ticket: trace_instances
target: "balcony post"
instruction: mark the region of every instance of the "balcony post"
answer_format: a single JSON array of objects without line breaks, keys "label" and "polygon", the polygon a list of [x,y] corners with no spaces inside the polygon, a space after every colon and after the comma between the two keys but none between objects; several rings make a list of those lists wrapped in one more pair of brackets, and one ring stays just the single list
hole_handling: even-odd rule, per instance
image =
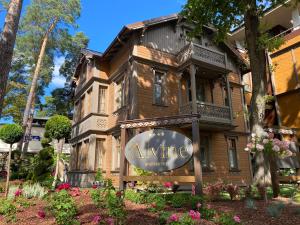
[{"label": "balcony post", "polygon": [[182,105],[182,88],[181,90],[182,86],[181,80],[182,78],[182,72],[178,74],[178,99],[179,111],[180,113],[180,109]]},{"label": "balcony post", "polygon": [[228,76],[230,74],[227,74],[226,77],[226,85],[228,100],[230,112],[230,118],[231,122],[233,121],[233,117],[232,106],[232,102],[231,93],[229,81]]},{"label": "balcony post", "polygon": [[125,127],[121,127],[121,156],[120,167],[119,184],[119,188],[120,190],[124,190],[126,187],[126,182],[124,182],[124,176],[127,176],[127,161],[125,155],[125,148],[128,138],[128,133],[126,128]]},{"label": "balcony post", "polygon": [[200,138],[199,123],[196,119],[192,121],[192,133],[193,151],[193,157],[194,167],[195,185],[195,194],[200,195],[202,194],[202,185],[203,181],[202,176],[202,170],[200,156]]},{"label": "balcony post", "polygon": [[192,114],[197,114],[197,107],[196,90],[196,80],[195,76],[196,74],[196,70],[195,65],[191,64],[190,67],[190,73],[191,87],[192,103]]}]

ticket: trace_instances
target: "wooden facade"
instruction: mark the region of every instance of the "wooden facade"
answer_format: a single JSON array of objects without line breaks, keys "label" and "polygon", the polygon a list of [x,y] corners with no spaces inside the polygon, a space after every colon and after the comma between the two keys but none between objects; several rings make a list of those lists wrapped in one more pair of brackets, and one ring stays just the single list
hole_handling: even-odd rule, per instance
[{"label": "wooden facade", "polygon": [[75,111],[71,142],[73,146],[71,157],[70,181],[73,185],[88,186],[93,182],[96,169],[101,168],[107,178],[111,178],[116,186],[122,186],[124,181],[132,181],[138,179],[152,179],[137,177],[132,166],[127,164],[124,154],[124,147],[127,141],[136,134],[150,129],[165,128],[178,131],[193,140],[194,154],[194,159],[189,163],[178,169],[161,174],[155,174],[159,182],[168,181],[183,183],[195,183],[197,188],[201,181],[212,182],[221,179],[243,185],[248,185],[252,181],[251,167],[248,153],[244,151],[247,140],[248,130],[244,112],[243,88],[241,81],[240,58],[224,44],[217,45],[212,42],[213,31],[205,28],[205,33],[200,37],[189,40],[186,35],[191,27],[175,15],[151,20],[125,26],[117,37],[103,54],[89,50],[84,50],[76,71]]}]

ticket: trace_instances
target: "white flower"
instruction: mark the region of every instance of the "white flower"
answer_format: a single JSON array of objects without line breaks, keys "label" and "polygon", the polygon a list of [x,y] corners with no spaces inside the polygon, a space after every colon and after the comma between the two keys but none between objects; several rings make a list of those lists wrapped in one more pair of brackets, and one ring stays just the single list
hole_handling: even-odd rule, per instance
[{"label": "white flower", "polygon": [[265,144],[269,143],[269,140],[267,139],[263,139],[262,143],[263,141],[263,144]]},{"label": "white flower", "polygon": [[280,147],[278,145],[274,145],[272,149],[274,150],[272,151],[279,152],[280,151]]},{"label": "white flower", "polygon": [[243,150],[248,151],[249,151],[251,150],[247,147]]},{"label": "white flower", "polygon": [[264,150],[264,146],[260,144],[257,144],[256,147],[258,151],[260,151]]},{"label": "white flower", "polygon": [[255,138],[256,136],[255,132],[254,134],[253,132],[251,135],[252,138]]}]

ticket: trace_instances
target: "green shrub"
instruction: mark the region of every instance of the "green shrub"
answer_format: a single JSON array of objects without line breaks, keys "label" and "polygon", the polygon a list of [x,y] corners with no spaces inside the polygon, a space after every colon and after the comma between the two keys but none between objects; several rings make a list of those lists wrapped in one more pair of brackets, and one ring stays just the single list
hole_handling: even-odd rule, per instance
[{"label": "green shrub", "polygon": [[38,183],[36,183],[32,185],[24,185],[22,189],[22,195],[26,198],[28,199],[33,198],[37,198],[41,199],[47,194],[47,190]]},{"label": "green shrub", "polygon": [[124,192],[123,191],[119,191],[115,192],[116,191],[112,191],[108,192],[107,200],[108,212],[109,216],[113,217],[116,225],[120,225],[125,224],[126,215],[127,215],[125,208],[124,196]]},{"label": "green shrub", "polygon": [[9,187],[8,196],[7,194],[8,199],[14,199],[15,198],[15,194],[16,192],[19,188],[19,186],[11,186]]},{"label": "green shrub", "polygon": [[245,208],[252,209],[256,210],[257,208],[254,200],[250,199],[246,199],[245,204]]},{"label": "green shrub", "polygon": [[284,208],[285,207],[283,203],[276,203],[278,204],[273,204],[269,206],[268,206],[266,210],[267,210],[268,215],[274,218],[276,218],[280,216],[282,212],[282,211]]},{"label": "green shrub", "polygon": [[67,117],[59,115],[54,115],[56,116],[53,116],[46,122],[45,129],[46,130],[49,137],[53,139],[59,140],[69,136],[69,135],[71,132],[72,126],[71,122]]},{"label": "green shrub", "polygon": [[204,219],[209,220],[213,220],[213,219],[215,216],[217,212],[215,211],[217,210],[206,208],[207,207],[203,207],[200,209],[201,217]]},{"label": "green shrub", "polygon": [[152,200],[154,201],[148,201],[148,205],[150,206],[149,209],[150,212],[158,212],[164,209],[166,205],[166,201],[165,200],[162,196],[156,195],[156,197]]},{"label": "green shrub", "polygon": [[95,178],[96,181],[103,181],[103,177],[102,170],[99,168],[96,173]]},{"label": "green shrub", "polygon": [[126,189],[125,195],[125,199],[135,203],[142,203],[142,199],[141,194],[133,190],[129,189],[127,191]]},{"label": "green shrub", "polygon": [[16,217],[17,209],[16,207],[11,200],[5,199],[0,199],[1,200],[0,209],[0,214],[4,216],[7,222],[12,222],[16,221]]},{"label": "green shrub", "polygon": [[222,213],[218,218],[216,222],[218,223],[216,224],[225,225],[238,225],[242,224],[240,222],[236,222],[234,219],[235,216],[231,215],[233,214],[227,213]]},{"label": "green shrub", "polygon": [[100,208],[106,208],[107,206],[106,199],[107,201],[107,192],[103,189],[93,189],[91,192],[91,198],[95,205]]},{"label": "green shrub", "polygon": [[299,192],[295,193],[295,195],[293,197],[293,201],[298,202],[296,203],[300,203],[300,192]]},{"label": "green shrub", "polygon": [[175,194],[174,194],[171,200],[171,205],[175,208],[180,208],[186,205],[187,203],[188,198],[186,198],[186,196],[182,194],[178,193],[177,193]]},{"label": "green shrub", "polygon": [[161,212],[159,215],[158,222],[160,225],[164,225],[167,224],[169,218],[171,214],[171,212]]},{"label": "green shrub", "polygon": [[202,196],[192,195],[193,196],[189,196],[189,198],[188,203],[191,209],[197,209],[197,204],[199,203],[203,204],[204,202],[204,198]]},{"label": "green shrub", "polygon": [[8,144],[12,144],[16,143],[22,139],[23,135],[23,130],[21,126],[16,124],[6,124],[8,125],[3,125],[0,130],[0,139],[4,142]]},{"label": "green shrub", "polygon": [[75,202],[71,196],[70,196],[66,190],[61,190],[61,191],[54,193],[50,200],[50,204],[49,207],[55,218],[57,224],[62,225],[70,225],[79,224],[79,222],[75,220],[75,218],[77,211]]}]

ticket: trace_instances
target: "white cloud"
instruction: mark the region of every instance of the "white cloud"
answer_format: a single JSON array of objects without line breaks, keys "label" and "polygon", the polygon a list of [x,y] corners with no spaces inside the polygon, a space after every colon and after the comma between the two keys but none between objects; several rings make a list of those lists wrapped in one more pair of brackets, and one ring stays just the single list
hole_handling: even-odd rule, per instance
[{"label": "white cloud", "polygon": [[55,64],[54,68],[53,75],[51,83],[51,87],[52,86],[56,88],[60,88],[65,86],[64,85],[66,81],[66,79],[62,76],[60,75],[59,70],[64,61],[64,57],[58,57],[56,58],[55,59]]}]

